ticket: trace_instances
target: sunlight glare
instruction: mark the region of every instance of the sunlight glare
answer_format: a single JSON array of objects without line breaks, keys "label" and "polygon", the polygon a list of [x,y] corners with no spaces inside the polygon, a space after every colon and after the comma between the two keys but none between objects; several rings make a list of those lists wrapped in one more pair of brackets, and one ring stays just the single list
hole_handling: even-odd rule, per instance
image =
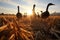
[{"label": "sunlight glare", "polygon": [[32,15],[32,10],[28,10],[27,13],[28,16]]}]

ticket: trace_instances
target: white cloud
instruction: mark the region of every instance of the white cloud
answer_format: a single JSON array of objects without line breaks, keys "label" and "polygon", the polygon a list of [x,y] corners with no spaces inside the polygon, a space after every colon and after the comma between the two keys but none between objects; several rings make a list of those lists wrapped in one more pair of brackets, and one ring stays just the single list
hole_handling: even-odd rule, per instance
[{"label": "white cloud", "polygon": [[[0,0],[0,2],[4,2],[9,4],[15,6],[19,5],[21,7],[19,8],[25,9],[21,11],[24,12],[25,12],[30,9],[31,11],[33,7],[33,4],[36,4],[36,13],[37,11],[40,12],[41,10],[45,11],[46,4],[42,3],[40,3],[36,0],[22,0],[20,1],[26,2],[31,6],[28,6],[24,4],[22,5],[15,2],[11,0]],[[5,12],[10,12],[16,13],[16,10],[17,9],[13,9],[11,8],[12,9],[8,8],[10,9],[6,8],[6,10],[5,10],[4,6],[2,10]],[[55,10],[56,8],[58,12],[58,10],[57,5],[56,7],[55,5]],[[52,7],[54,11],[55,11],[53,7]],[[51,8],[50,12],[52,10]],[[1,6],[0,8],[2,8]],[[15,11],[15,12],[14,12],[14,11]]]},{"label": "white cloud", "polygon": [[[2,0],[1,2],[4,2],[16,6],[19,5],[21,8],[23,8],[24,10],[22,10],[22,12],[27,12],[27,10],[29,10],[29,9],[32,10],[34,2],[34,3],[39,5],[39,3],[33,0],[22,0],[29,3],[30,4],[30,6],[27,6],[27,5],[21,5],[21,4],[18,4],[16,2],[13,2],[12,0]],[[43,8],[36,7],[36,13],[37,11],[41,11]],[[8,10],[8,8],[6,8],[6,10],[3,8],[3,10],[5,10],[4,12],[8,11],[7,12],[12,12],[11,10],[13,9],[10,9]],[[14,12],[14,11],[13,12]]]}]

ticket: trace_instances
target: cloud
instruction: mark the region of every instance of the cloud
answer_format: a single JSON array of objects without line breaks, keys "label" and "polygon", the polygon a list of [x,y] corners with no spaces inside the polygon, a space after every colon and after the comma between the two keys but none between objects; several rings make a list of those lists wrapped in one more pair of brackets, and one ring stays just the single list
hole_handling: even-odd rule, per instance
[{"label": "cloud", "polygon": [[8,14],[8,13],[12,14],[16,14],[17,10],[16,10],[12,8],[7,8],[0,6],[0,13],[3,13]]},{"label": "cloud", "polygon": [[[36,13],[37,11],[40,12],[42,10],[42,11],[45,11],[47,5],[47,3],[45,4],[42,0],[19,0],[22,1],[21,4],[20,3],[19,4],[17,3],[19,1],[15,2],[11,0],[0,0],[0,2],[3,2],[12,5],[15,7],[19,5],[20,6],[21,12],[27,12],[29,9],[32,10],[33,7],[33,4],[36,4]],[[16,14],[16,9],[13,9],[13,8],[9,8],[9,11],[8,11],[8,8],[6,8],[6,10],[5,10],[5,7],[3,7],[3,9],[0,10],[4,10],[5,13],[7,10],[8,12],[14,12],[15,11]],[[55,6],[55,7],[51,7],[51,9],[49,9],[49,11],[54,10],[55,11],[54,8],[58,10],[55,10],[58,11],[60,6],[58,5]],[[24,2],[27,3],[28,5],[24,4]],[[15,10],[13,11],[13,10]],[[41,1],[42,1],[42,2]],[[22,3],[23,2],[23,3]],[[1,8],[1,7],[0,7]]]},{"label": "cloud", "polygon": [[[17,3],[10,0],[6,1],[8,0],[4,1],[3,2],[16,6],[18,5],[22,8],[20,9],[24,9],[20,12],[27,12],[27,10],[32,10],[33,6],[33,4],[34,0],[33,1],[31,0],[22,0],[26,2],[27,2],[31,5],[30,6],[18,4]],[[6,8],[6,10],[5,9],[4,7],[3,10],[5,10],[4,12],[8,12],[11,13],[12,11],[10,11],[14,9],[10,8],[12,9],[9,8]],[[44,8],[36,7],[36,12],[42,10]],[[37,4],[38,4],[38,2],[34,2]],[[30,1],[32,3],[29,3]],[[8,9],[9,9],[9,10],[8,11]],[[16,10],[16,9],[15,8],[15,10]],[[13,12],[14,12],[15,11],[13,11]]]},{"label": "cloud", "polygon": [[11,1],[13,0],[7,0],[9,1],[6,0],[2,1],[4,0],[0,0],[0,2],[3,2],[14,6],[18,6],[18,5],[22,8],[24,9],[28,9],[30,8],[26,5],[17,4],[18,3]]}]

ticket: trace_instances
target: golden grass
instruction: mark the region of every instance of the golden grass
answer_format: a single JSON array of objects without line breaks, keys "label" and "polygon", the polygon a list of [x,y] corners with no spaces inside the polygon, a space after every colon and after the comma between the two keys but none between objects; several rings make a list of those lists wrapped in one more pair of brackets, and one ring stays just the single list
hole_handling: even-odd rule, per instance
[{"label": "golden grass", "polygon": [[[53,31],[53,34],[59,39],[59,36],[57,34],[55,35],[55,32],[60,33],[60,32],[58,28],[60,26],[60,16],[50,16],[49,18],[46,19],[42,19],[43,18],[29,19],[29,18],[22,18],[22,19],[19,19],[19,20],[16,18],[16,16],[0,16],[0,22],[1,20],[4,20],[2,21],[2,25],[0,26],[0,34],[1,36],[0,36],[0,40],[37,40],[38,37],[37,35],[39,35],[39,38],[40,40],[45,40],[46,39],[46,40],[48,39],[48,40],[51,39],[52,40],[53,38],[51,38],[50,34],[52,35],[52,31]],[[40,34],[37,33],[38,31],[41,31],[39,32]],[[52,30],[52,28],[54,29]],[[53,30],[55,30],[54,32]],[[44,36],[44,34],[46,35]],[[1,24],[1,23],[0,24]],[[36,34],[37,34],[37,35]],[[56,35],[57,35],[57,36]]]}]

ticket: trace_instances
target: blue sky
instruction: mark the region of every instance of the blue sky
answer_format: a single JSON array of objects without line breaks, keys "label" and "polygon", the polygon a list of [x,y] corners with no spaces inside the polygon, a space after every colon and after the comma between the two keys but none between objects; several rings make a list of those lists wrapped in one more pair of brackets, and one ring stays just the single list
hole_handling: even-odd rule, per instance
[{"label": "blue sky", "polygon": [[6,13],[16,14],[17,12],[17,7],[19,4],[20,8],[20,12],[23,13],[29,11],[27,10],[32,10],[33,4],[37,4],[36,5],[35,11],[40,13],[41,9],[43,11],[45,11],[46,7],[48,3],[54,3],[56,5],[49,7],[49,12],[52,13],[56,11],[56,12],[60,12],[60,0],[0,0],[0,13],[3,13],[1,12]]}]

